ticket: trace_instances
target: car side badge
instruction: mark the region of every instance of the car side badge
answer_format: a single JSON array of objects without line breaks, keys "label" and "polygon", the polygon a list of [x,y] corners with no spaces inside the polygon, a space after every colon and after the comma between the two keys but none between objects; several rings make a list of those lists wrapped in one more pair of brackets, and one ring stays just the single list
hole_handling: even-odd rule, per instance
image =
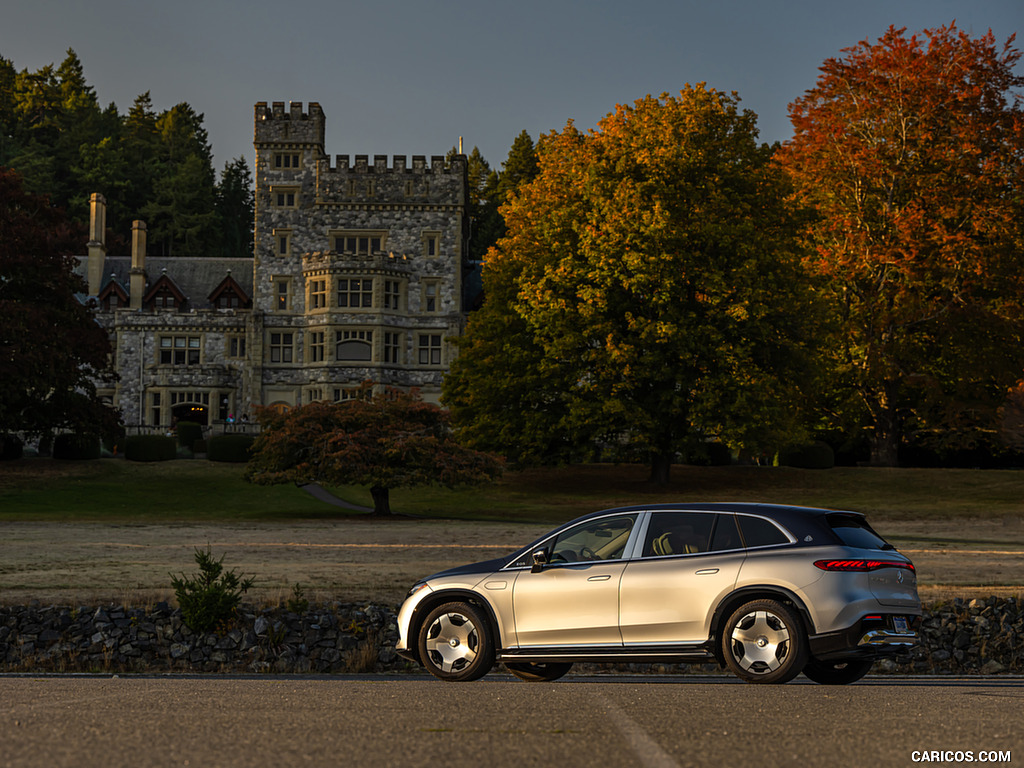
[{"label": "car side badge", "polygon": [[807,535],[804,539],[805,542],[812,542],[813,540],[813,536],[809,535]]}]

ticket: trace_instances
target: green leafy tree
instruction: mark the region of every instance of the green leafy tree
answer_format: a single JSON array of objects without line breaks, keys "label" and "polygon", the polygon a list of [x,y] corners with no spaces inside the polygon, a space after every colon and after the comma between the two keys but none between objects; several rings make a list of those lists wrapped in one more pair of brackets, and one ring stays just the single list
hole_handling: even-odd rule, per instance
[{"label": "green leafy tree", "polygon": [[538,460],[553,451],[565,458],[599,441],[622,454],[650,459],[652,481],[667,482],[673,458],[699,451],[711,437],[755,453],[793,434],[809,352],[806,348],[814,316],[793,246],[794,223],[785,202],[786,180],[771,161],[772,148],[758,144],[755,114],[737,109],[737,98],[699,86],[685,88],[678,97],[644,98],[605,117],[595,131],[583,135],[571,124],[539,142],[539,175],[510,196],[502,211],[509,231],[484,261],[486,304],[471,319],[443,393],[466,444],[511,452],[513,456]]},{"label": "green leafy tree", "polygon": [[817,213],[806,228],[807,268],[820,279],[841,330],[832,354],[838,416],[848,424],[864,424],[870,436],[873,463],[895,466],[901,441],[908,430],[964,441],[976,440],[981,432],[994,433],[995,410],[1024,367],[1020,325],[1024,275],[1021,265],[1021,223],[1024,219],[1024,117],[1020,93],[1024,79],[1014,72],[1022,54],[1010,44],[999,46],[990,33],[975,39],[951,25],[913,35],[892,27],[875,43],[864,41],[823,63],[817,85],[789,107],[795,134],[779,156],[796,184],[796,201]]},{"label": "green leafy tree", "polygon": [[62,212],[50,206],[46,199],[24,192],[20,176],[13,170],[0,168],[0,432],[24,432],[34,436],[60,429],[96,434],[108,434],[118,422],[115,413],[98,401],[93,380],[108,374],[110,346],[106,334],[94,320],[92,309],[82,304],[75,295],[86,289],[75,273],[71,254],[84,237],[81,231],[67,222]]},{"label": "green leafy tree", "polygon": [[172,584],[185,623],[194,631],[202,633],[221,628],[235,616],[243,594],[254,586],[255,578],[243,578],[233,570],[225,570],[223,564],[224,556],[215,560],[209,545],[205,551],[196,548],[194,556],[200,572],[191,578],[185,575],[171,576]]},{"label": "green leafy tree", "polygon": [[451,433],[448,414],[437,406],[423,402],[416,394],[389,389],[386,393],[372,396],[367,386],[362,399],[341,403],[316,402],[291,409],[283,415],[265,407],[256,413],[263,428],[253,447],[252,457],[246,469],[246,480],[260,484],[321,482],[330,485],[368,485],[374,500],[374,515],[391,515],[389,492],[392,488],[437,484],[448,487],[489,481],[500,475],[501,463],[495,456],[461,447]]}]

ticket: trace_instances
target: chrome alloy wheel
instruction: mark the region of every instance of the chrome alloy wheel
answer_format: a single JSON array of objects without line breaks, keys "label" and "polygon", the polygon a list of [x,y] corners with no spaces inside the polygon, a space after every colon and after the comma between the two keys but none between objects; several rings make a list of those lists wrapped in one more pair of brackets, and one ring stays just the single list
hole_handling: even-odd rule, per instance
[{"label": "chrome alloy wheel", "polygon": [[441,671],[447,673],[457,672],[471,665],[477,657],[480,640],[478,630],[470,618],[462,613],[451,612],[438,615],[429,627],[426,634],[425,647],[432,663]]},{"label": "chrome alloy wheel", "polygon": [[780,668],[789,651],[790,632],[785,623],[777,616],[767,610],[756,610],[745,615],[735,624],[731,637],[734,659],[741,668],[753,674],[764,674],[773,672]]}]

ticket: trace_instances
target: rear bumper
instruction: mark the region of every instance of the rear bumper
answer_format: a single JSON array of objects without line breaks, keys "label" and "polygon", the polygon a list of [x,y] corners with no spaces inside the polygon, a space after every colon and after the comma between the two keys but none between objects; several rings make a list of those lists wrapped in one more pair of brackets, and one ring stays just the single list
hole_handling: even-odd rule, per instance
[{"label": "rear bumper", "polygon": [[843,630],[812,636],[809,640],[811,654],[814,658],[822,660],[857,657],[872,658],[903,655],[919,643],[917,628],[920,622],[920,616],[906,615],[908,630],[894,629],[892,616],[885,616],[882,621],[861,619],[852,626]]}]

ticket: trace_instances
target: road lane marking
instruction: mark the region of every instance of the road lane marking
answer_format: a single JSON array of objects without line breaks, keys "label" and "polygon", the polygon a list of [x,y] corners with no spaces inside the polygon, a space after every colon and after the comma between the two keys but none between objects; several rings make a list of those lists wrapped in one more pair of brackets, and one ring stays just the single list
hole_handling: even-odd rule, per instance
[{"label": "road lane marking", "polygon": [[629,747],[639,760],[638,764],[648,768],[679,768],[678,762],[670,755],[635,721],[614,704],[604,694],[598,694],[597,698],[604,704],[609,717],[618,729]]}]

